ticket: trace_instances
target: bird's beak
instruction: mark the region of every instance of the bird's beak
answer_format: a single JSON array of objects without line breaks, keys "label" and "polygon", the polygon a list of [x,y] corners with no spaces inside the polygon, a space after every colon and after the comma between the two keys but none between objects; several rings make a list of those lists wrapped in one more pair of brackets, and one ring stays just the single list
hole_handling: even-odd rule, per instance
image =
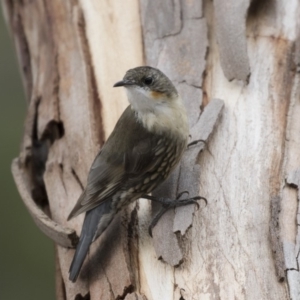
[{"label": "bird's beak", "polygon": [[124,86],[134,85],[135,84],[131,81],[127,80],[122,80],[124,81],[120,81],[114,84],[113,87],[117,87]]}]

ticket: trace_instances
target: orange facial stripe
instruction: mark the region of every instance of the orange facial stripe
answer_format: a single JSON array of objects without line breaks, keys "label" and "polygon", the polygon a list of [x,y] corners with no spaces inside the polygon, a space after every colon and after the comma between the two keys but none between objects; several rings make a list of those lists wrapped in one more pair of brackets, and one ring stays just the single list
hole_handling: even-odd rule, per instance
[{"label": "orange facial stripe", "polygon": [[151,91],[151,95],[154,99],[158,99],[162,97],[163,97],[164,93],[159,92],[155,91]]}]

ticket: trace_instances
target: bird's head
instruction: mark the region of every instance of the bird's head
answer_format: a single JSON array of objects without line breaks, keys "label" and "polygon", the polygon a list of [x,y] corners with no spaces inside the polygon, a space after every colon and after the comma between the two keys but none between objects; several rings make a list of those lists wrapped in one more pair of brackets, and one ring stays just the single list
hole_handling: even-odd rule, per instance
[{"label": "bird's head", "polygon": [[127,71],[122,81],[117,82],[113,87],[118,87],[122,86],[126,88],[127,93],[128,97],[130,103],[134,109],[140,112],[154,112],[161,107],[166,106],[172,105],[173,102],[178,100],[178,94],[176,89],[168,77],[159,70],[148,66],[142,66]]}]

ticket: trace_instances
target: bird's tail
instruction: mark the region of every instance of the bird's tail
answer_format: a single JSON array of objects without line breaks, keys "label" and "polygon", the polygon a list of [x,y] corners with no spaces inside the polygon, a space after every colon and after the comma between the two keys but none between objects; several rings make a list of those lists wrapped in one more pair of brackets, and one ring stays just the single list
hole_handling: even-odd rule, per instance
[{"label": "bird's tail", "polygon": [[98,225],[102,216],[110,211],[110,200],[101,204],[95,208],[87,212],[84,221],[78,245],[69,270],[69,278],[72,282],[76,281],[81,269],[82,265],[87,254],[91,243],[92,243],[97,232]]}]

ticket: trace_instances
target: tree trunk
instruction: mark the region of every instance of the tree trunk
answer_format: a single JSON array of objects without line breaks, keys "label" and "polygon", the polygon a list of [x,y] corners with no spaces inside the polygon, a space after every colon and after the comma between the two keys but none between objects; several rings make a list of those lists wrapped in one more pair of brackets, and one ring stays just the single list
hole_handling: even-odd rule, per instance
[{"label": "tree trunk", "polygon": [[[273,1],[227,0],[208,0],[126,1],[82,0],[20,1],[3,0],[5,15],[15,41],[29,105],[20,155],[12,164],[13,174],[23,200],[37,225],[56,243],[57,260],[56,265],[57,299],[230,299],[300,299],[299,249],[300,245],[299,222],[300,148],[300,80],[300,2],[280,0]],[[159,68],[175,83],[185,102],[189,116],[192,140],[201,139],[207,141],[192,146],[187,150],[180,165],[168,181],[154,193],[175,198],[180,191],[188,190],[191,196],[198,194],[208,199],[208,205],[201,204],[198,211],[193,205],[170,211],[163,216],[153,231],[153,239],[147,234],[147,227],[157,207],[142,198],[119,214],[103,235],[93,244],[75,285],[68,280],[68,271],[81,228],[84,215],[67,222],[67,217],[83,189],[91,163],[127,104],[124,90],[111,88],[113,84],[122,78],[127,69],[144,64]]]}]

